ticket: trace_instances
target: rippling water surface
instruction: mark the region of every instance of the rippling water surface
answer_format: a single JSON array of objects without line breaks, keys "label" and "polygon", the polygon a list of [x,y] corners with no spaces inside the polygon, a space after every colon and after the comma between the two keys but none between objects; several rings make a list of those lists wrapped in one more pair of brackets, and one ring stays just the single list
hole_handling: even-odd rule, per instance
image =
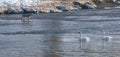
[{"label": "rippling water surface", "polygon": [[[19,15],[9,15],[5,17],[6,16],[0,16],[0,57],[120,57],[120,34],[120,9],[110,9],[108,10],[100,9],[98,10],[85,10],[69,12],[60,13],[46,14],[39,14],[32,16],[32,18],[30,22],[24,22],[24,23],[19,20]],[[79,41],[80,37],[79,31],[80,32],[84,33],[81,35],[86,36],[87,36],[91,38],[91,40],[90,42],[82,43],[82,48],[80,48],[81,46]],[[111,41],[104,41],[104,43],[102,43],[102,31],[103,29],[106,33],[106,35],[109,35],[113,37],[114,39]]]}]

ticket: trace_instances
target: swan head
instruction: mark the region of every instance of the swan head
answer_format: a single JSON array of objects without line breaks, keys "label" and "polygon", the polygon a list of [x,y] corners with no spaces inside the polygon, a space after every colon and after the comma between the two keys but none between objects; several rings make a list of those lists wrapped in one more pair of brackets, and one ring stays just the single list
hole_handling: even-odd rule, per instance
[{"label": "swan head", "polygon": [[82,32],[77,32],[80,34],[82,34]]},{"label": "swan head", "polygon": [[105,31],[104,30],[100,31],[104,34],[105,34]]}]

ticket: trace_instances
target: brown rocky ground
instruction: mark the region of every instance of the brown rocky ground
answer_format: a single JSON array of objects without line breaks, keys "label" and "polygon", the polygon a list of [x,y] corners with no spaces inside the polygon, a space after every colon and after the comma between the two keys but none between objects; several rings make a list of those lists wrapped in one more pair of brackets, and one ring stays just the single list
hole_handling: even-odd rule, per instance
[{"label": "brown rocky ground", "polygon": [[101,8],[108,7],[113,7],[120,6],[116,4],[111,2],[106,2],[108,3],[100,4],[95,3],[97,6],[97,8]]},{"label": "brown rocky ground", "polygon": [[[78,2],[82,4],[89,3],[94,6],[94,5],[98,6],[96,8],[100,9],[99,8],[109,7],[113,7],[120,6],[114,2],[111,1],[113,0],[101,0],[103,2],[98,3],[100,2],[96,2],[93,0],[75,0]],[[100,0],[98,0],[96,0],[98,1]]]}]

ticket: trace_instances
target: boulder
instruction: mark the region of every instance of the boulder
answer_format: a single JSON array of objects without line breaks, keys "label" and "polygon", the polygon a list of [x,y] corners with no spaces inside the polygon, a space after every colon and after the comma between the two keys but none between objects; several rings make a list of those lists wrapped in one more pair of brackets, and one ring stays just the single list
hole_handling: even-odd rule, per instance
[{"label": "boulder", "polygon": [[74,5],[81,7],[84,5],[78,2],[73,2],[73,6]]},{"label": "boulder", "polygon": [[88,4],[83,4],[85,5],[81,8],[86,9],[94,9],[96,8],[92,5]]},{"label": "boulder", "polygon": [[54,9],[50,9],[50,13],[54,13],[63,12],[60,10]]},{"label": "boulder", "polygon": [[115,3],[119,5],[120,5],[120,1],[116,1]]},{"label": "boulder", "polygon": [[56,6],[57,9],[64,11],[69,11],[65,8],[67,7],[61,6]]},{"label": "boulder", "polygon": [[78,2],[73,2],[74,8],[81,9],[81,7],[84,5]]},{"label": "boulder", "polygon": [[24,13],[24,12],[20,7],[18,10],[17,8],[18,14]]},{"label": "boulder", "polygon": [[21,8],[24,12],[25,13],[36,13],[36,10],[29,8],[25,7],[21,7]]},{"label": "boulder", "polygon": [[7,14],[17,14],[18,12],[16,9],[12,8],[8,8],[6,11]]},{"label": "boulder", "polygon": [[104,4],[105,2],[105,0],[94,0],[92,1],[98,4]]},{"label": "boulder", "polygon": [[4,13],[3,12],[1,8],[0,10],[0,14]]}]

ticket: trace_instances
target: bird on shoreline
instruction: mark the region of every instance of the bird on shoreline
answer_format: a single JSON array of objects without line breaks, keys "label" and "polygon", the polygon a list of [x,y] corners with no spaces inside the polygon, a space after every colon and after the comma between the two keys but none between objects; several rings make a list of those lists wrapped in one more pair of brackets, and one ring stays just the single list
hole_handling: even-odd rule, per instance
[{"label": "bird on shoreline", "polygon": [[21,19],[22,22],[25,22],[26,19],[29,23],[30,19],[31,15],[32,17],[32,13],[28,13],[30,14],[22,14]]}]

